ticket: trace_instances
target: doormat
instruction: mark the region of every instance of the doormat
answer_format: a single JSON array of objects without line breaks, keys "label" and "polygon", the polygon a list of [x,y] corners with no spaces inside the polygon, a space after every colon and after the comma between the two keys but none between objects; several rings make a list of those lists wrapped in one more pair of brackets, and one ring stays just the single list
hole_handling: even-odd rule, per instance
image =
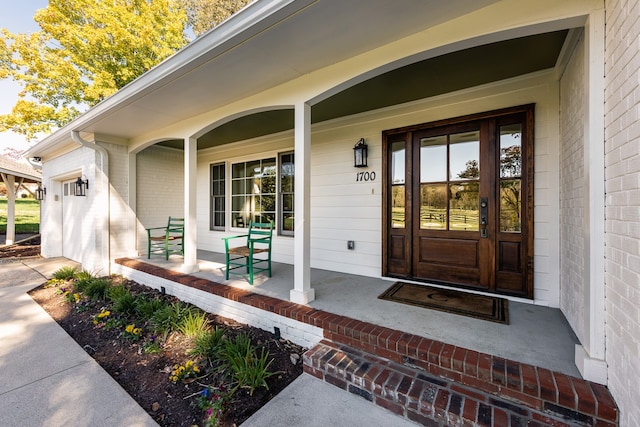
[{"label": "doormat", "polygon": [[392,301],[457,314],[500,323],[508,324],[508,300],[501,298],[480,295],[422,285],[397,282],[377,298]]}]

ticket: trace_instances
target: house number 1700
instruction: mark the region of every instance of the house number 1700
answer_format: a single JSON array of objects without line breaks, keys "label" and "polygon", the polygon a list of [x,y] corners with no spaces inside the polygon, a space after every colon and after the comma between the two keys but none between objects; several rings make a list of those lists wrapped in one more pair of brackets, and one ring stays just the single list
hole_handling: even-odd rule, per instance
[{"label": "house number 1700", "polygon": [[358,172],[356,175],[356,182],[360,182],[363,181],[365,182],[374,181],[376,177],[376,173],[374,172],[370,172],[366,171],[368,172]]}]

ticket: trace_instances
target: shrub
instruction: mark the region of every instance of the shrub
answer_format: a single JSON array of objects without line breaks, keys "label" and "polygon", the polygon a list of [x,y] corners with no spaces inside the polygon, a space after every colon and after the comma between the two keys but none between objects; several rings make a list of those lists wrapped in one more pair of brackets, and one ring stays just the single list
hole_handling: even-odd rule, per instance
[{"label": "shrub", "polygon": [[85,294],[92,299],[97,300],[103,300],[107,298],[108,293],[111,286],[110,278],[94,278],[88,282],[84,291]]},{"label": "shrub", "polygon": [[75,267],[74,267],[65,266],[60,268],[53,273],[53,277],[54,279],[63,280],[69,280],[75,278],[77,271]]},{"label": "shrub", "polygon": [[211,359],[218,359],[224,354],[225,338],[225,329],[216,327],[212,330],[210,330],[196,337],[193,349],[189,350],[189,354],[196,356],[205,357]]},{"label": "shrub", "polygon": [[107,298],[113,302],[113,309],[117,312],[123,314],[131,314],[135,312],[136,308],[136,299],[131,293],[129,289],[121,285],[113,286],[107,290]]},{"label": "shrub", "polygon": [[75,275],[76,279],[75,286],[77,290],[81,292],[85,292],[87,287],[91,281],[95,280],[95,276],[86,270],[82,270]]},{"label": "shrub", "polygon": [[172,330],[177,330],[183,317],[193,309],[189,306],[181,302],[177,302],[169,305],[165,305],[160,309],[155,311],[150,319],[150,323],[153,329],[158,334],[162,334],[165,338]]},{"label": "shrub", "polygon": [[266,349],[262,348],[259,357],[256,353],[256,349],[251,344],[250,337],[246,334],[239,334],[234,341],[230,340],[226,342],[224,353],[225,358],[233,372],[233,376],[237,383],[236,388],[248,388],[251,396],[258,387],[264,387],[268,389],[267,379],[276,374],[267,370],[274,359],[269,360],[269,353]]},{"label": "shrub", "polygon": [[209,322],[204,312],[199,310],[191,310],[181,317],[178,325],[178,329],[186,336],[190,338],[199,336],[204,334],[208,330],[208,326]]},{"label": "shrub", "polygon": [[136,305],[135,310],[136,314],[142,318],[142,320],[147,321],[151,320],[155,312],[159,310],[168,305],[167,303],[160,299],[156,298],[151,298],[141,295],[136,298],[135,305]]}]

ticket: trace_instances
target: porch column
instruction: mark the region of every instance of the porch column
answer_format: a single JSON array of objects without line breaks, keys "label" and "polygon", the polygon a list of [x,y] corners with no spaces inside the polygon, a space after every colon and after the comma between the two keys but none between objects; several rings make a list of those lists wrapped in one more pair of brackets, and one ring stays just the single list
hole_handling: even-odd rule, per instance
[{"label": "porch column", "polygon": [[197,234],[196,230],[197,226],[196,217],[196,194],[197,142],[197,138],[185,138],[184,143],[184,213],[185,225],[184,248],[184,259],[181,271],[185,273],[191,273],[199,271],[197,263]]},{"label": "porch column", "polygon": [[290,300],[295,303],[306,304],[315,299],[315,291],[311,288],[310,275],[310,145],[311,107],[306,103],[301,102],[295,105],[295,204],[294,243],[294,287],[290,292]]},{"label": "porch column", "polygon": [[583,340],[582,345],[576,345],[575,360],[576,365],[585,379],[607,385],[607,365],[605,361],[605,277],[604,271],[605,259],[605,188],[604,107],[604,31],[605,25],[604,10],[592,10],[585,27],[585,93],[584,164],[585,175],[584,180],[585,193],[584,234],[585,247],[584,251],[585,267],[584,282],[588,284],[588,290],[584,295],[584,305],[586,312],[584,318],[587,335]]},{"label": "porch column", "polygon": [[5,244],[8,245],[15,243],[15,199],[16,197],[15,178],[13,175],[5,174],[1,174],[7,190],[7,218],[6,239]]}]

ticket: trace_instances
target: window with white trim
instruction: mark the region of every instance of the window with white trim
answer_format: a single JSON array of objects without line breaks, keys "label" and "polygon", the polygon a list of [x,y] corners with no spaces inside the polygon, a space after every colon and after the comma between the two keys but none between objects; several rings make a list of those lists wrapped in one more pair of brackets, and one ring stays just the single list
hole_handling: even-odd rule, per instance
[{"label": "window with white trim", "polygon": [[226,202],[226,169],[224,163],[211,165],[211,170],[210,175],[211,179],[210,194],[210,230],[225,230]]},{"label": "window with white trim", "polygon": [[278,234],[293,236],[294,228],[294,152],[288,152],[270,158],[230,164],[230,176],[227,176],[227,171],[224,163],[210,165],[210,230],[224,230],[228,228],[248,228],[250,221],[263,222],[272,221]]}]

